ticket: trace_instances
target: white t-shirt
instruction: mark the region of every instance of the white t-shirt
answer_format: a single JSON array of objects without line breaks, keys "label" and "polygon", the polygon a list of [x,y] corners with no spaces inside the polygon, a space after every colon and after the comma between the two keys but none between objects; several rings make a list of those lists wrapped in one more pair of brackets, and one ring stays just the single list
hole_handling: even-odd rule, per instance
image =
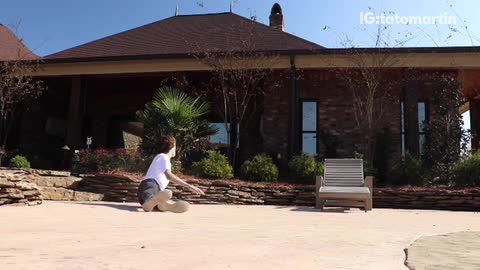
[{"label": "white t-shirt", "polygon": [[156,155],[151,164],[143,180],[148,179],[155,179],[159,185],[161,190],[164,190],[167,186],[169,184],[169,180],[167,179],[166,174],[165,175],[166,170],[171,170],[171,166],[170,157],[167,155],[163,153]]}]

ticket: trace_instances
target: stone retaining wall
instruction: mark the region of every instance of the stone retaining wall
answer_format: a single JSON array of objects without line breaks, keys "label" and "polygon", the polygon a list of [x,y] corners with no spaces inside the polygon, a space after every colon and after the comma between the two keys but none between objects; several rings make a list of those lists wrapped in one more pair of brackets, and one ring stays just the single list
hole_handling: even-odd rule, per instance
[{"label": "stone retaining wall", "polygon": [[[174,199],[182,199],[192,203],[211,204],[245,204],[286,205],[312,205],[314,201],[313,186],[299,186],[276,184],[261,184],[238,181],[212,181],[189,179],[189,183],[193,183],[207,193],[203,196],[193,194],[184,188],[171,184],[167,187],[174,193]],[[79,190],[104,194],[104,200],[120,202],[137,202],[137,191],[139,182],[125,176],[118,176],[101,174],[99,175],[82,175],[83,179],[78,186]]]},{"label": "stone retaining wall", "polygon": [[42,203],[42,198],[41,193],[37,185],[32,181],[33,175],[32,173],[27,171],[21,170],[12,170],[0,169],[0,206],[8,204],[17,205],[37,205]]},{"label": "stone retaining wall", "polygon": [[[174,192],[174,198],[188,201],[192,203],[207,204],[241,204],[264,205],[284,205],[315,206],[314,186],[283,184],[255,183],[232,180],[221,180],[215,181],[186,179],[205,191],[206,196],[195,195],[183,188],[171,184],[168,188]],[[480,211],[480,187],[467,190],[450,190],[438,188],[374,188],[373,208],[427,209],[475,211]],[[82,175],[83,179],[79,184],[80,190],[104,194],[104,200],[120,202],[137,202],[136,194],[139,182],[125,176],[103,175]]]},{"label": "stone retaining wall", "polygon": [[[139,182],[133,178],[126,176],[104,174],[90,175],[83,175],[77,178],[72,176],[67,172],[44,171],[34,170],[16,170],[0,168],[0,205],[9,204],[24,204],[33,205],[42,203],[42,199],[61,200],[102,200],[118,202],[136,202]],[[313,206],[315,202],[314,190],[313,186],[270,183],[256,183],[233,180],[219,180],[215,181],[191,179],[186,179],[205,191],[205,196],[196,195],[183,188],[172,184],[168,187],[174,192],[174,199],[182,199],[195,204],[239,204],[262,205],[284,205]],[[373,208],[428,209],[476,211],[480,211],[480,188],[473,188],[465,190],[454,190],[438,188],[415,188],[374,188]]]},{"label": "stone retaining wall", "polygon": [[452,190],[437,188],[413,188],[394,189],[390,188],[374,189],[373,206],[379,208],[390,208],[413,209],[427,209],[448,210],[471,211],[480,211],[480,188],[474,188],[463,190]]}]

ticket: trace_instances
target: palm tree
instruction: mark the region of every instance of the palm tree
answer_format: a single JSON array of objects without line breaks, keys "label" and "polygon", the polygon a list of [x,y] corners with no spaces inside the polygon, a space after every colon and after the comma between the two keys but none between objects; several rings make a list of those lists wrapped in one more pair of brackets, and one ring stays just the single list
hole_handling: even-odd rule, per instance
[{"label": "palm tree", "polygon": [[159,146],[158,144],[160,136],[171,135],[175,137],[177,141],[177,155],[181,161],[189,151],[194,149],[211,136],[219,131],[210,127],[207,120],[204,118],[209,112],[209,104],[202,101],[198,98],[195,99],[183,92],[177,89],[168,87],[162,87],[155,93],[153,101],[145,105],[144,111],[137,112],[137,116],[140,121],[144,123],[144,139],[142,143],[142,147],[145,152],[150,154],[157,153]]}]

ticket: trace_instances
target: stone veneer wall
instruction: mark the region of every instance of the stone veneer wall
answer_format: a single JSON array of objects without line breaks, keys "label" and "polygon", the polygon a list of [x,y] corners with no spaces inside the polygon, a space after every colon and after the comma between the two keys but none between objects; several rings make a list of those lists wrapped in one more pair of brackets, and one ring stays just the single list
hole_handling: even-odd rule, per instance
[{"label": "stone veneer wall", "polygon": [[464,211],[480,211],[480,187],[461,190],[453,190],[438,188],[418,188],[413,187],[400,189],[386,188],[374,189],[373,206],[379,208],[422,209],[451,210]]},{"label": "stone veneer wall", "polygon": [[0,206],[8,204],[15,205],[37,205],[42,203],[42,198],[41,193],[39,189],[35,183],[33,183],[32,179],[34,176],[32,173],[24,170],[15,170],[5,169],[1,168],[0,171]]},{"label": "stone veneer wall", "polygon": [[[206,194],[205,196],[195,195],[180,187],[169,185],[169,189],[173,191],[175,199],[182,199],[195,204],[233,204],[311,206],[315,204],[314,186],[283,184],[254,183],[235,180],[201,181],[193,179],[187,180],[204,190]],[[480,210],[480,187],[466,190],[450,190],[438,188],[374,188],[373,208],[429,209],[475,211]],[[83,191],[95,192],[104,194],[104,200],[122,202],[137,202],[136,192],[139,182],[125,176],[103,175],[84,175],[79,187]]]}]

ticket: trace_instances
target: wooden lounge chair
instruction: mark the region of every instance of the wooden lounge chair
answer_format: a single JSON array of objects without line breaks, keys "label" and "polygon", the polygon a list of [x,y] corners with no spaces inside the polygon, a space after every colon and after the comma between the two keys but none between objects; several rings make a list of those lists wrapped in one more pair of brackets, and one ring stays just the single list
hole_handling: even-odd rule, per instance
[{"label": "wooden lounge chair", "polygon": [[372,210],[373,176],[367,176],[364,180],[363,165],[363,161],[360,159],[325,159],[324,176],[317,176],[316,181],[316,208],[323,209],[325,205],[356,207],[363,208],[365,211]]}]

